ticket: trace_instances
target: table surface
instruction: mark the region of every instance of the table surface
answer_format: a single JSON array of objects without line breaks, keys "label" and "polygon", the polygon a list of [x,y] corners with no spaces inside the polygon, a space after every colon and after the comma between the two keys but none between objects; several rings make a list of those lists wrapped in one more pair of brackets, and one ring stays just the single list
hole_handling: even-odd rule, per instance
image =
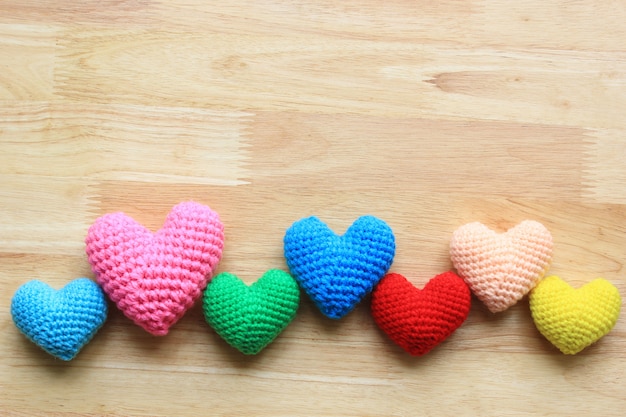
[{"label": "table surface", "polygon": [[341,321],[324,318],[304,293],[296,319],[258,356],[245,356],[227,345],[205,322],[198,303],[161,339],[147,334],[112,306],[107,323],[73,361],[65,363],[48,355],[21,335],[10,320],[11,297],[21,284],[37,278],[58,289],[80,275],[95,278],[86,259],[84,241],[88,227],[102,214],[121,210],[156,231],[173,205],[191,199],[208,205],[220,213],[226,232],[225,254],[216,272],[230,271],[251,284],[269,268],[286,269],[282,241],[286,229],[297,219],[316,214],[340,235],[359,215],[372,214],[385,220],[396,234],[397,252],[392,268],[420,288],[434,275],[450,269],[449,242],[455,228],[477,220],[501,232],[527,218],[541,221],[555,237],[551,271],[577,287],[599,276],[608,279],[625,295],[626,129],[626,5],[612,2],[352,0],[254,1],[145,0],[27,1],[0,0],[0,346],[0,409],[5,415],[108,416],[261,415],[265,416],[564,415],[622,415],[626,407],[626,319],[622,318],[608,336],[576,356],[563,355],[540,335],[532,321],[527,298],[503,313],[491,314],[475,299],[467,322],[425,357],[411,357],[391,342],[372,320],[368,297]]}]

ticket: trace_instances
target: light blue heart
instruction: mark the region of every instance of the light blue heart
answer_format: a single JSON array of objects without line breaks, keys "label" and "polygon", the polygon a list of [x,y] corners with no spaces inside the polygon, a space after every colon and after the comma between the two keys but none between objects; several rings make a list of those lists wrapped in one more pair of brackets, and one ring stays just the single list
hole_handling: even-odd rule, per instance
[{"label": "light blue heart", "polygon": [[12,299],[11,310],[14,323],[21,332],[33,342],[52,355],[66,361],[73,359],[82,348],[90,341],[106,320],[108,310],[106,298],[101,288],[94,282],[86,278],[80,278],[70,282],[63,288],[57,291],[41,281],[33,280],[23,285],[17,290]]},{"label": "light blue heart", "polygon": [[294,223],[286,232],[284,239],[284,253],[288,267],[300,285],[314,302],[323,314],[330,318],[340,319],[350,312],[373,288],[388,270],[392,263],[395,253],[395,240],[392,230],[384,221],[372,216],[364,216],[357,219],[348,229],[343,236],[338,236],[316,217],[304,218]]}]

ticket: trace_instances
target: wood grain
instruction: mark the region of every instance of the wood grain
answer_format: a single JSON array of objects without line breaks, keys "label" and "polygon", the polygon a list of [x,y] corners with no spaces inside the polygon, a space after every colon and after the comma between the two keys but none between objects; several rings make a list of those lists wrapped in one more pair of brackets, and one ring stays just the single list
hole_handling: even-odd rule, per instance
[{"label": "wood grain", "polygon": [[226,226],[226,247],[220,268],[253,283],[268,268],[284,268],[281,237],[298,218],[316,214],[341,234],[358,215],[375,214],[390,223],[399,245],[393,268],[421,287],[432,276],[451,267],[447,248],[451,232],[464,223],[477,220],[501,231],[528,217],[545,223],[556,239],[552,272],[579,286],[598,276],[611,280],[625,296],[626,137],[626,2],[450,0],[446,1],[282,0],[211,2],[192,0],[0,1],[0,346],[0,414],[10,416],[174,416],[217,415],[306,416],[523,415],[621,416],[626,406],[626,325],[622,318],[607,337],[573,358],[560,354],[534,328],[526,299],[505,313],[493,315],[475,300],[468,320],[453,336],[425,357],[411,358],[390,342],[371,320],[367,299],[342,321],[327,320],[305,296],[296,319],[274,343],[255,357],[245,357],[225,344],[206,324],[197,305],[163,338],[151,337],[112,307],[107,323],[75,360],[65,364],[45,354],[17,331],[10,318],[10,298],[21,284],[36,277],[58,288],[77,276],[93,276],[84,254],[84,239],[88,226],[101,214],[122,210],[156,231],[172,205],[194,199],[218,210]]}]

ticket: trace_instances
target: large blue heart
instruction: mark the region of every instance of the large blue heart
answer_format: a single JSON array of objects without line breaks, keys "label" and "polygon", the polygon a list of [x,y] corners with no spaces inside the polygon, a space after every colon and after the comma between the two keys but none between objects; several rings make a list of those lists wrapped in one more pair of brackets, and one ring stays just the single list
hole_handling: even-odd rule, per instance
[{"label": "large blue heart", "polygon": [[300,285],[315,303],[323,314],[330,318],[339,319],[349,313],[386,273],[391,265],[395,254],[395,240],[392,230],[384,221],[372,216],[364,216],[359,218],[351,225],[343,236],[338,236],[316,217],[304,218],[294,223],[286,232],[284,239],[284,253],[288,267]]},{"label": "large blue heart", "polygon": [[105,296],[98,284],[86,278],[80,278],[70,282],[63,288],[57,291],[41,281],[33,280],[21,286],[13,296],[11,307],[12,316],[15,324],[19,330],[33,342],[52,355],[66,361],[73,359],[83,346],[89,342],[106,320],[108,308]]}]

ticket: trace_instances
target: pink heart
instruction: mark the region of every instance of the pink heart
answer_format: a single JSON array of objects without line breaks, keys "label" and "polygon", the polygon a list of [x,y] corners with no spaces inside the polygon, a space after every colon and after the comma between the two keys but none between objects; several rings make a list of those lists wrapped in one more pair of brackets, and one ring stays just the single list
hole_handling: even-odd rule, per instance
[{"label": "pink heart", "polygon": [[526,220],[504,233],[498,234],[479,222],[466,224],[454,231],[450,244],[450,253],[452,262],[458,273],[465,281],[473,292],[488,308],[492,312],[501,312],[513,305],[535,287],[549,267],[551,261],[553,242],[551,234],[542,224],[535,221]]},{"label": "pink heart", "polygon": [[86,239],[86,252],[98,282],[109,297],[126,316],[153,335],[166,335],[169,330],[200,297],[221,258],[224,240],[223,225],[217,213],[206,206],[193,202],[186,202],[176,205],[168,215],[162,228],[154,234],[122,212],[107,214],[97,219],[89,229]]}]

